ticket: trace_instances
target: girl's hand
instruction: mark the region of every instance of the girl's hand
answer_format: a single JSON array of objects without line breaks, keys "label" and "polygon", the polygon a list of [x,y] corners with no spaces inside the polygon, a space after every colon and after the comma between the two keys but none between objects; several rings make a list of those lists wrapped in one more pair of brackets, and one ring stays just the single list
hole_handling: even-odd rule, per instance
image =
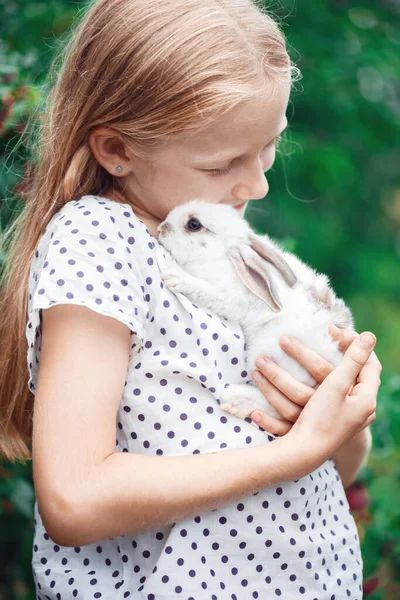
[{"label": "girl's hand", "polygon": [[269,402],[281,416],[281,419],[273,417],[261,410],[253,411],[250,416],[259,426],[273,434],[282,436],[288,433],[300,415],[303,408],[315,392],[317,387],[334,368],[334,366],[315,352],[296,339],[282,336],[279,341],[282,348],[299,363],[313,376],[317,383],[315,389],[301,382],[266,356],[261,356],[256,359],[256,365],[259,370],[252,373],[253,379]]},{"label": "girl's hand", "polygon": [[306,447],[318,455],[318,461],[323,457],[328,458],[334,454],[336,450],[372,423],[376,416],[376,398],[380,383],[379,377],[381,369],[377,367],[372,351],[377,339],[374,335],[366,332],[356,337],[345,352],[342,362],[323,381],[310,399],[292,428],[290,434],[296,436],[296,442],[301,447]]},{"label": "girl's hand", "polygon": [[[297,420],[303,408],[315,392],[317,388],[334,369],[333,365],[292,337],[288,346],[281,337],[280,342],[283,349],[298,362],[313,376],[317,383],[315,388],[303,384],[269,359],[264,367],[257,358],[256,364],[262,373],[260,382],[255,380],[260,389],[274,407],[283,416],[282,420],[270,416],[266,413],[258,410],[250,414],[251,418],[256,421],[258,425],[270,432],[281,436],[287,434]],[[373,352],[360,374],[361,380],[373,385],[379,377],[382,367],[376,356]],[[333,338],[338,341],[340,350],[344,353],[358,335],[355,331],[340,329],[332,325],[329,330]],[[254,418],[258,413],[262,418],[258,421]]]}]

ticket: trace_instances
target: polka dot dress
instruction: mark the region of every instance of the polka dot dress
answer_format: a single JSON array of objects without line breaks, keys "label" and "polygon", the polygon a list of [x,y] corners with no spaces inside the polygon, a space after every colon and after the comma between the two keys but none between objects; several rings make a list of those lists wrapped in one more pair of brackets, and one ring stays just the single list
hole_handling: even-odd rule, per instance
[{"label": "polka dot dress", "polygon": [[[28,343],[29,387],[35,394],[41,347],[41,310],[56,304],[78,304],[121,321],[131,329],[130,363],[117,415],[116,434],[116,451],[161,456],[184,456],[274,443],[275,437],[264,432],[249,419],[241,420],[220,410],[220,395],[226,384],[250,381],[245,365],[245,343],[240,326],[194,304],[181,294],[175,295],[162,284],[159,267],[165,264],[165,251],[128,206],[102,197],[84,196],[66,204],[54,215],[40,239],[30,270],[28,317],[26,331]],[[224,507],[155,529],[108,539],[80,547],[62,547],[54,543],[46,531],[35,501],[35,528],[32,565],[38,600],[100,599],[165,600],[240,600],[281,598],[285,600],[333,600],[362,598],[362,561],[357,531],[334,461],[328,460],[318,469],[299,480],[269,487]]]}]

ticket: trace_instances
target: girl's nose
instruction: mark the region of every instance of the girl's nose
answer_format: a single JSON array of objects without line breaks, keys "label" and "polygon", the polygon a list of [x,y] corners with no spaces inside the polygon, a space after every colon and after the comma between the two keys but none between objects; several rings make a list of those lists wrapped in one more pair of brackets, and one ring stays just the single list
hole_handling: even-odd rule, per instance
[{"label": "girl's nose", "polygon": [[259,164],[257,168],[254,168],[252,172],[247,171],[248,175],[249,176],[245,177],[246,173],[244,171],[244,175],[240,183],[236,184],[234,191],[235,197],[246,200],[251,199],[261,199],[265,197],[269,190],[269,185],[261,165]]}]

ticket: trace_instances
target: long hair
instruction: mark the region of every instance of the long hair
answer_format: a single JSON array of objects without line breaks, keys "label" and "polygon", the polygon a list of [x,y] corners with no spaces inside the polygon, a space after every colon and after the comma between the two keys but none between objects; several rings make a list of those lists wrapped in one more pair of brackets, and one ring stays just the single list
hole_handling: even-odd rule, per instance
[{"label": "long hair", "polygon": [[52,217],[67,202],[87,194],[101,195],[108,187],[124,202],[122,179],[109,174],[96,160],[88,143],[89,133],[97,126],[111,127],[139,157],[148,158],[157,145],[182,132],[197,131],[240,103],[271,93],[271,82],[282,80],[294,82],[301,76],[289,57],[281,28],[263,6],[263,0],[165,0],[158,2],[143,0],[94,0],[85,7],[70,32],[69,38],[54,57],[46,82],[48,89],[44,106],[35,120],[39,125],[38,134],[28,133],[27,144],[32,150],[34,168],[28,182],[19,185],[24,203],[21,211],[3,235],[3,247],[7,249],[7,260],[0,288],[0,454],[10,461],[31,459],[33,404],[34,396],[28,388],[27,344],[25,331],[27,323],[28,285],[30,265],[41,235]]}]

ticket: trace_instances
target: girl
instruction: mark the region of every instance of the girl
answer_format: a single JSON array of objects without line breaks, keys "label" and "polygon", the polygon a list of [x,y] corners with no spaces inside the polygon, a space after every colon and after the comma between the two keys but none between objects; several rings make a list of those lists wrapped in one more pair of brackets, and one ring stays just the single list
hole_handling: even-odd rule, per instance
[{"label": "girl", "polygon": [[44,112],[37,166],[9,253],[7,282],[3,285],[1,385],[2,452],[8,459],[28,459],[31,438],[35,493],[35,529],[32,564],[38,599],[103,598],[219,600],[284,597],[326,600],[362,597],[362,560],[357,532],[344,492],[365,459],[370,443],[369,424],[374,420],[380,365],[372,350],[376,340],[372,334],[332,333],[347,352],[336,369],[294,339],[286,351],[307,368],[320,384],[316,391],[300,384],[271,362],[263,367],[260,387],[282,416],[282,421],[261,414],[260,427],[250,419],[241,420],[220,410],[219,398],[225,384],[246,381],[244,338],[239,326],[208,312],[164,287],[159,273],[166,256],[157,239],[157,227],[173,207],[195,198],[233,205],[243,215],[249,199],[264,198],[269,189],[264,174],[273,166],[276,142],[287,124],[285,114],[292,83],[299,74],[289,59],[281,31],[265,10],[248,0],[98,0],[90,5],[74,31]]}]

